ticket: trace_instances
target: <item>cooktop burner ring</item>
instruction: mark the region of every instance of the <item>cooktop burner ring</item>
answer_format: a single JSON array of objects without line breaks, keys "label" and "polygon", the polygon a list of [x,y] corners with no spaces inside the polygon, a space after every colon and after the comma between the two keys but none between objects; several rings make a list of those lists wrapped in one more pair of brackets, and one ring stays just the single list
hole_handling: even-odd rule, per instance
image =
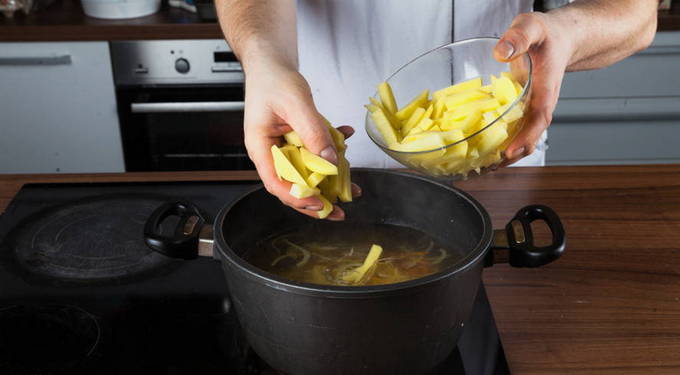
[{"label": "cooktop burner ring", "polygon": [[119,196],[102,196],[65,204],[45,210],[27,221],[10,236],[15,259],[24,271],[37,276],[64,281],[97,281],[126,278],[140,275],[176,262],[148,248],[143,239],[143,230],[146,220],[155,209],[167,200],[163,197],[123,195]]},{"label": "cooktop burner ring", "polygon": [[70,370],[83,366],[85,362],[91,359],[99,346],[102,334],[101,326],[95,316],[81,308],[70,305],[47,305],[43,306],[23,305],[14,305],[0,308],[0,372],[14,374],[52,374]]}]

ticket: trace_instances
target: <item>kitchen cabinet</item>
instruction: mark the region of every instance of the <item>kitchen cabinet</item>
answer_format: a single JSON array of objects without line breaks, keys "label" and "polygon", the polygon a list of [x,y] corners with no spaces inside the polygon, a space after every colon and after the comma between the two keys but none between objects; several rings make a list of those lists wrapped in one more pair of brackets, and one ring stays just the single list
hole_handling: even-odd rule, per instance
[{"label": "kitchen cabinet", "polygon": [[51,43],[0,43],[0,173],[109,172],[123,172],[124,166],[108,42],[55,42]]},{"label": "kitchen cabinet", "polygon": [[549,148],[546,156],[548,165],[621,164],[680,163],[680,148],[676,146],[680,140],[680,32],[659,32],[650,48],[612,66],[601,70],[568,73],[564,80],[560,97],[549,132]]}]

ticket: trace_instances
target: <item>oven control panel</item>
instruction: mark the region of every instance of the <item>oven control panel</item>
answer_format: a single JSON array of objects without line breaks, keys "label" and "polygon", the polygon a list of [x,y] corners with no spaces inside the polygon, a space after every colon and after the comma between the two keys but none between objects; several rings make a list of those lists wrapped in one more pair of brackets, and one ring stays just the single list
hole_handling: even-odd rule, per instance
[{"label": "oven control panel", "polygon": [[148,41],[114,41],[110,43],[114,80],[117,86],[192,84],[227,83],[242,84],[244,76],[241,66],[230,48],[224,40],[152,40]]}]

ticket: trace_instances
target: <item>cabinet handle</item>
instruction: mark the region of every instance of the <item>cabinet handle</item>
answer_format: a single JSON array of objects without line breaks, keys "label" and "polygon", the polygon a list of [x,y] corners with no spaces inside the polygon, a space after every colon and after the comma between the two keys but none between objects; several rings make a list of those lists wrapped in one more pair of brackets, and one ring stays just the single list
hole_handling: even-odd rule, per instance
[{"label": "cabinet handle", "polygon": [[131,103],[131,113],[161,113],[184,112],[229,112],[242,111],[244,108],[244,101],[237,101],[235,102],[173,102],[151,103]]},{"label": "cabinet handle", "polygon": [[20,56],[16,57],[0,57],[0,66],[21,66],[58,65],[70,65],[72,62],[71,55],[56,55],[54,56],[23,57]]}]

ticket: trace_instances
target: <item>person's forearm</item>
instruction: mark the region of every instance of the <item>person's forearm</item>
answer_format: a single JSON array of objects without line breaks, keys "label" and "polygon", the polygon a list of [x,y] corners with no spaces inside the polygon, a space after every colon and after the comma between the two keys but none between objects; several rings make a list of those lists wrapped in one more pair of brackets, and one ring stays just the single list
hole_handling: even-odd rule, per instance
[{"label": "person's forearm", "polygon": [[571,57],[567,70],[572,71],[602,68],[625,58],[647,47],[653,39],[656,29],[658,0],[578,0],[570,5],[548,12],[548,17],[561,25],[561,31],[570,35],[571,45]]},{"label": "person's forearm", "polygon": [[295,0],[216,0],[216,7],[221,26],[227,41],[241,62],[246,73],[254,66],[276,63],[284,65],[292,69],[297,69],[296,10]]}]

